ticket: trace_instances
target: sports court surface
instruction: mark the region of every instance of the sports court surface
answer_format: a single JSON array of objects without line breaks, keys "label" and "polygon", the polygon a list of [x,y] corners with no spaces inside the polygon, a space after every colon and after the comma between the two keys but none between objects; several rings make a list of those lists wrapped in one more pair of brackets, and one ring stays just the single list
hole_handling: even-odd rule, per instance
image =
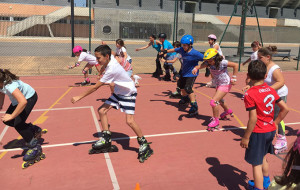
[{"label": "sports court surface", "polygon": [[[139,163],[137,158],[138,146],[135,135],[125,122],[125,115],[119,111],[112,109],[108,114],[114,144],[119,148],[119,152],[89,155],[88,151],[93,143],[98,139],[101,129],[97,109],[110,95],[109,87],[102,87],[97,91],[76,104],[71,103],[71,97],[78,95],[85,91],[89,87],[70,87],[77,82],[81,82],[81,76],[55,76],[21,77],[23,81],[34,87],[38,94],[39,99],[28,120],[48,130],[41,140],[46,159],[41,161],[26,169],[21,168],[24,151],[20,147],[24,147],[24,142],[13,128],[8,127],[0,122],[0,182],[2,190],[15,189],[47,189],[52,190],[61,189],[65,190],[74,189],[124,189],[133,190],[138,182],[141,190],[168,189],[245,189],[248,179],[252,179],[252,167],[244,161],[244,150],[239,146],[243,131],[242,127],[246,126],[248,119],[248,114],[245,110],[241,92],[246,74],[238,73],[238,83],[224,99],[234,112],[234,117],[220,123],[221,127],[226,130],[207,132],[206,127],[212,114],[211,108],[209,104],[210,97],[214,95],[214,89],[205,87],[204,84],[210,80],[201,73],[194,86],[199,109],[199,116],[191,118],[187,117],[188,108],[184,109],[178,108],[178,99],[171,99],[167,96],[176,89],[176,83],[160,81],[145,74],[141,75],[142,79],[138,91],[135,119],[142,129],[144,134],[154,150],[154,154],[144,163]],[[285,120],[287,138],[289,145],[295,140],[296,132],[300,127],[300,102],[298,98],[298,88],[297,81],[300,81],[300,76],[298,72],[284,72],[286,83],[289,89],[288,104],[290,111]],[[281,174],[282,159],[285,155],[268,155],[271,179],[275,175]],[[1,116],[9,105],[9,100],[7,96],[1,112]],[[94,76],[92,83],[97,80]]]}]

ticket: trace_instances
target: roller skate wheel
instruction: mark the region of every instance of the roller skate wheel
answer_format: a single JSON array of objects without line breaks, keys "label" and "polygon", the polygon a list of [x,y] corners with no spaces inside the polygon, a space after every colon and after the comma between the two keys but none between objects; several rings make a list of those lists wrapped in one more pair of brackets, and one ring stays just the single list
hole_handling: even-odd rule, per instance
[{"label": "roller skate wheel", "polygon": [[278,151],[278,150],[275,150],[274,154],[275,153],[276,156],[279,152]]},{"label": "roller skate wheel", "polygon": [[42,132],[42,134],[45,134],[49,131],[47,129],[43,129]]},{"label": "roller skate wheel", "polygon": [[37,157],[34,162],[36,163],[40,161],[41,160],[41,156],[39,157]]},{"label": "roller skate wheel", "polygon": [[34,164],[34,162],[30,161],[26,162],[26,161],[22,163],[22,168],[24,169]]},{"label": "roller skate wheel", "polygon": [[46,157],[44,153],[42,153],[40,157],[41,160],[45,159]]}]

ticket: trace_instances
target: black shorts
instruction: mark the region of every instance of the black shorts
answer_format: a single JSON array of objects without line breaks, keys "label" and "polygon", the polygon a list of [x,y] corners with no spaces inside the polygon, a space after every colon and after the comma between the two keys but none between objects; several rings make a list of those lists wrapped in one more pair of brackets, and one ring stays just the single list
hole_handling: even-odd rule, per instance
[{"label": "black shorts", "polygon": [[272,142],[276,131],[271,131],[273,132],[261,133],[252,133],[250,137],[249,143],[245,153],[245,160],[250,164],[256,166],[256,165],[260,165],[263,163],[263,159],[264,157],[267,153],[274,154],[274,148]]},{"label": "black shorts", "polygon": [[[198,76],[192,77],[186,77],[180,76],[179,80],[177,82],[177,86],[181,89],[188,89],[192,89],[195,81],[197,77]],[[191,90],[191,94],[193,91]]]}]

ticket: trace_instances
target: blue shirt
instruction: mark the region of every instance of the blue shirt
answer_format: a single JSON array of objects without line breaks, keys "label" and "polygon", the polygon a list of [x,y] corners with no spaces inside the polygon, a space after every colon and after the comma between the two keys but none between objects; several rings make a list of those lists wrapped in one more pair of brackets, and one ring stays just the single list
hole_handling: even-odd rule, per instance
[{"label": "blue shirt", "polygon": [[157,44],[156,41],[155,39],[152,45],[152,47],[158,51],[159,53],[161,50],[161,44]]},{"label": "blue shirt", "polygon": [[29,85],[25,83],[20,80],[15,80],[11,82],[13,83],[8,84],[3,87],[3,89],[0,89],[0,93],[1,92],[8,95],[10,99],[13,106],[16,106],[18,104],[17,100],[13,97],[12,93],[18,88],[24,96],[27,99],[31,98],[35,93],[35,90]]},{"label": "blue shirt", "polygon": [[[166,40],[162,43],[163,49],[167,49],[167,50],[171,49],[175,49],[174,48],[170,42]],[[174,55],[175,57],[176,53],[174,52],[172,53],[167,53],[167,56],[171,56]]]},{"label": "blue shirt", "polygon": [[176,52],[182,55],[182,68],[181,66],[182,72],[182,76],[185,77],[193,77],[198,76],[199,70],[196,75],[194,75],[192,74],[192,70],[193,70],[195,66],[197,66],[199,61],[203,61],[203,54],[193,48],[188,52],[185,52],[181,46],[180,48],[176,48],[175,51]]}]

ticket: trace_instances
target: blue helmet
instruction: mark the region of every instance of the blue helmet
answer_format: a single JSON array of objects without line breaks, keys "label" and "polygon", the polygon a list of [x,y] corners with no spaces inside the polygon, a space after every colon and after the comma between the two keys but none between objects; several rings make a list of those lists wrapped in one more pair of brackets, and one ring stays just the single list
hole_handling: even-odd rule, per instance
[{"label": "blue helmet", "polygon": [[181,42],[180,40],[181,44],[187,44],[192,45],[194,41],[193,37],[190,35],[185,35],[181,38]]}]

